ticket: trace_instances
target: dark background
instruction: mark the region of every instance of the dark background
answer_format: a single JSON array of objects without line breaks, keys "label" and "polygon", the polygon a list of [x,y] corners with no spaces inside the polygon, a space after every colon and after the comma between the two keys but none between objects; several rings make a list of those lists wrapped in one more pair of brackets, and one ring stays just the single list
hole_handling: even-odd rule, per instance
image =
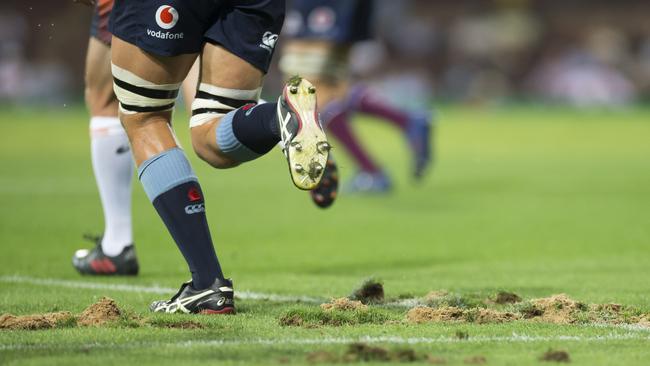
[{"label": "dark background", "polygon": [[[603,0],[566,0],[562,1],[522,0],[491,1],[485,0],[404,1],[378,0],[375,20],[379,42],[367,44],[355,53],[352,62],[356,73],[370,80],[405,74],[406,69],[424,76],[436,99],[473,103],[488,103],[515,100],[528,100],[592,105],[597,104],[616,106],[645,101],[650,98],[650,2],[638,0],[609,1]],[[0,7],[0,102],[4,104],[47,103],[78,103],[82,95],[84,55],[87,43],[91,9],[68,0],[3,0]],[[280,78],[273,69],[268,79],[271,86]]]}]

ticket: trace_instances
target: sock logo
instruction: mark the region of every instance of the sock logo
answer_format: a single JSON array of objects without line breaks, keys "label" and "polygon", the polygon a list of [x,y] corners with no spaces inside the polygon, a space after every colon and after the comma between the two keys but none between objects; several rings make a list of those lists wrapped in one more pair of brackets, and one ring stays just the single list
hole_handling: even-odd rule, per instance
[{"label": "sock logo", "polygon": [[130,149],[129,145],[123,145],[119,147],[118,148],[116,151],[117,154],[122,154],[126,153],[130,151]]},{"label": "sock logo", "polygon": [[202,198],[201,194],[198,189],[199,188],[193,187],[189,189],[188,194],[188,200],[189,198],[190,202],[194,202],[198,201],[202,199]]},{"label": "sock logo", "polygon": [[249,116],[252,112],[254,108],[259,104],[255,103],[248,103],[241,108],[244,112],[245,110],[245,116]]},{"label": "sock logo", "polygon": [[185,206],[185,213],[189,215],[199,213],[205,212],[205,208],[203,203],[199,204],[197,204],[189,205]]}]

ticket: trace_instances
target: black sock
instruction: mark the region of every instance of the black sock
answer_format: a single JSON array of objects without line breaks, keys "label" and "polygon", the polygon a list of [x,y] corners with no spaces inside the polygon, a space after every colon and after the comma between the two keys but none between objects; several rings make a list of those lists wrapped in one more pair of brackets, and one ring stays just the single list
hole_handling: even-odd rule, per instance
[{"label": "black sock", "polygon": [[277,118],[277,103],[263,103],[251,107],[245,106],[234,112],[232,120],[232,130],[236,139],[249,149],[258,154],[263,155],[270,151],[280,140],[280,133]]},{"label": "black sock", "polygon": [[177,186],[159,195],[154,199],[153,204],[185,258],[192,274],[193,288],[202,289],[209,287],[216,278],[223,279],[223,274],[215,252],[206,218],[203,194],[198,182],[190,181]]}]

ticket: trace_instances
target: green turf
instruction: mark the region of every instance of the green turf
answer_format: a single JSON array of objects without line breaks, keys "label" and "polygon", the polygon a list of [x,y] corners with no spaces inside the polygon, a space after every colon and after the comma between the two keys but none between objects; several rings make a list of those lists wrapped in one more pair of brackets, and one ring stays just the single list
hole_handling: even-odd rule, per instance
[{"label": "green turf", "polygon": [[[393,130],[373,120],[358,120],[360,134],[395,180],[395,191],[387,197],[342,196],[333,208],[323,211],[316,209],[306,195],[291,186],[282,155],[277,150],[257,161],[229,171],[215,171],[191,157],[207,198],[208,216],[222,265],[238,289],[268,293],[327,297],[347,295],[363,279],[373,275],[384,280],[387,297],[420,296],[431,290],[446,289],[463,294],[511,290],[526,298],[564,292],[585,302],[618,302],[650,312],[650,109],[618,111],[582,111],[533,107],[484,108],[448,107],[441,110],[436,167],[426,181],[416,185],[408,178],[409,158],[402,139]],[[450,364],[462,364],[468,357],[483,355],[489,364],[539,365],[538,358],[549,348],[567,349],[574,365],[646,365],[650,352],[650,331],[580,325],[561,326],[520,322],[496,325],[439,324],[409,325],[404,323],[406,308],[379,309],[381,322],[307,328],[279,326],[279,318],[290,311],[314,312],[315,306],[239,300],[240,315],[230,317],[189,317],[206,325],[203,329],[189,330],[154,327],[67,328],[51,331],[0,331],[0,364],[164,364],[304,364],[308,353],[318,349],[343,354],[347,344],[298,344],[301,340],[352,339],[368,336],[440,339],[435,343],[411,345],[419,353],[443,358]],[[79,277],[69,264],[73,251],[82,246],[81,233],[102,231],[102,218],[90,163],[85,111],[70,107],[58,110],[4,110],[0,116],[0,276],[14,275],[95,282],[176,287],[188,277],[185,264],[136,180],[134,184],[135,235],[143,273],[137,278],[92,279]],[[155,294],[8,283],[0,280],[0,313],[26,314],[56,310],[79,311],[105,294],[128,309],[145,316],[147,303],[160,297]],[[179,137],[185,146],[190,147],[184,115],[176,114]],[[336,149],[344,179],[355,167]],[[408,346],[385,340],[380,344],[390,349]],[[454,338],[459,331],[469,334],[467,341]],[[512,334],[531,337],[527,342]]]}]

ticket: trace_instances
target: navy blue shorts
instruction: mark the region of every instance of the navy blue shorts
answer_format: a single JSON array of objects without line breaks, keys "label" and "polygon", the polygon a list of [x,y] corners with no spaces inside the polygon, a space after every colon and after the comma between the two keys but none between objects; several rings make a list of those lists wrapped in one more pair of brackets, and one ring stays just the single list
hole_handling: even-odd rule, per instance
[{"label": "navy blue shorts", "polygon": [[94,7],[90,30],[90,35],[105,44],[110,46],[112,36],[108,28],[110,15],[113,5],[113,0],[99,0]]},{"label": "navy blue shorts", "polygon": [[313,39],[324,40],[340,44],[350,44],[371,38],[371,19],[373,4],[372,0],[294,0],[290,2],[290,7],[282,34],[295,39]]},{"label": "navy blue shorts", "polygon": [[171,56],[200,52],[205,42],[218,44],[262,71],[267,72],[284,19],[285,7],[285,0],[115,0],[110,22],[110,29],[113,35],[150,53],[161,56]]}]

